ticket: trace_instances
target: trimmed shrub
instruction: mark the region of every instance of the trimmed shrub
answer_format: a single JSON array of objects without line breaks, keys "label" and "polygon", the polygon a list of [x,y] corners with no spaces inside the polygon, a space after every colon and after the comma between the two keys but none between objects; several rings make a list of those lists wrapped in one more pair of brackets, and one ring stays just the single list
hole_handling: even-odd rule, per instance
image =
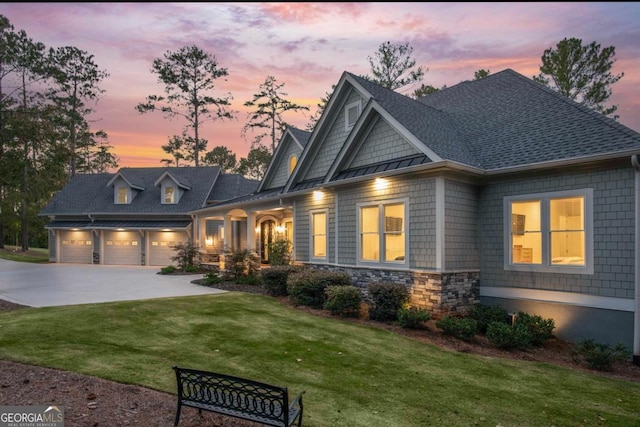
[{"label": "trimmed shrub", "polygon": [[522,324],[509,325],[501,322],[492,322],[488,325],[486,335],[489,341],[498,348],[507,350],[518,349],[525,349],[531,347],[532,343],[531,338],[531,334],[528,328]]},{"label": "trimmed shrub", "polygon": [[347,317],[358,317],[361,303],[363,298],[361,290],[355,286],[350,285],[348,286],[328,286],[325,291],[326,297],[326,301],[324,305],[325,309],[330,311],[332,315],[337,315]]},{"label": "trimmed shrub", "polygon": [[273,266],[269,268],[262,269],[260,273],[262,280],[262,285],[269,295],[276,296],[287,296],[287,279],[290,274],[301,271],[302,267],[286,265],[279,265],[277,266]]},{"label": "trimmed shrub", "polygon": [[291,244],[288,240],[284,239],[279,239],[274,242],[270,243],[268,247],[269,249],[269,264],[272,266],[278,266],[287,265],[290,263],[291,255]]},{"label": "trimmed shrub", "polygon": [[397,320],[398,312],[409,300],[409,293],[406,285],[389,282],[375,282],[368,285],[368,295],[371,302],[371,306],[369,310],[369,315],[370,319],[380,321],[393,321]]},{"label": "trimmed shrub", "polygon": [[287,292],[291,301],[297,305],[303,305],[321,309],[323,308],[326,301],[326,296],[325,292],[328,286],[350,286],[351,282],[350,277],[345,273],[309,269],[297,273],[289,274],[287,281]]},{"label": "trimmed shrub", "polygon": [[178,270],[177,269],[175,266],[170,265],[168,266],[162,267],[160,270],[160,274],[169,274],[173,273]]},{"label": "trimmed shrub", "polygon": [[477,321],[467,317],[462,317],[460,318],[446,315],[436,322],[436,326],[442,330],[447,335],[453,336],[455,338],[468,342],[473,340],[478,331]]},{"label": "trimmed shrub", "polygon": [[181,243],[171,247],[171,249],[175,251],[176,255],[171,257],[171,260],[176,263],[178,268],[186,272],[189,269],[195,267],[199,267],[198,258],[199,252],[197,247],[190,243]]},{"label": "trimmed shrub", "polygon": [[183,270],[186,273],[194,273],[200,271],[200,267],[196,265],[188,265],[184,267]]},{"label": "trimmed shrub", "polygon": [[507,310],[498,306],[492,306],[480,304],[475,304],[469,309],[468,317],[476,320],[479,334],[486,334],[489,323],[494,322],[499,322],[507,324],[511,322],[509,314]]},{"label": "trimmed shrub", "polygon": [[589,368],[597,370],[610,370],[614,363],[626,361],[630,356],[630,353],[620,342],[613,346],[607,344],[597,343],[592,339],[578,341],[572,354],[575,363],[586,363]]},{"label": "trimmed shrub", "polygon": [[240,276],[235,279],[235,283],[239,284],[255,286],[260,286],[262,282],[261,279],[260,275],[254,274],[252,275]]},{"label": "trimmed shrub", "polygon": [[210,271],[205,274],[203,278],[203,284],[208,286],[221,283],[223,282],[223,278],[219,276],[216,272]]},{"label": "trimmed shrub", "polygon": [[260,269],[260,258],[254,251],[246,249],[237,249],[229,252],[225,258],[225,262],[227,265],[227,269],[231,274],[234,280],[238,281],[241,277],[252,276],[257,276],[258,272]]},{"label": "trimmed shrub", "polygon": [[416,307],[401,307],[398,312],[398,322],[401,327],[409,329],[420,329],[424,328],[424,322],[427,322],[431,316],[429,311]]},{"label": "trimmed shrub", "polygon": [[550,339],[554,338],[553,330],[555,329],[555,324],[553,319],[545,319],[538,315],[531,315],[524,312],[518,312],[515,322],[515,326],[521,325],[526,328],[529,332],[531,343],[534,346],[540,346]]}]

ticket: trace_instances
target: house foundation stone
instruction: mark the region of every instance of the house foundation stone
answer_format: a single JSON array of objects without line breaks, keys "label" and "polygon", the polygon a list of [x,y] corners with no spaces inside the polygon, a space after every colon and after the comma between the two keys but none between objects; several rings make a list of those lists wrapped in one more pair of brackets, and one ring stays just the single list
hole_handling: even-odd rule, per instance
[{"label": "house foundation stone", "polygon": [[345,272],[351,277],[353,284],[361,289],[365,298],[367,298],[367,289],[370,282],[384,282],[401,283],[409,288],[411,305],[430,311],[433,318],[439,318],[446,314],[465,314],[472,305],[479,303],[479,271],[433,272],[429,271],[377,269],[342,266],[310,264],[311,268],[333,271]]}]

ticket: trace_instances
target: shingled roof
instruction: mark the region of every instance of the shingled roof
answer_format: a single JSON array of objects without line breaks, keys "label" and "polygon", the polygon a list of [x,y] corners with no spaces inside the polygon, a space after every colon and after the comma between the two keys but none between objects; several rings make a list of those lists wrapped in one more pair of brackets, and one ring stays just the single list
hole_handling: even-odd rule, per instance
[{"label": "shingled roof", "polygon": [[[184,214],[202,207],[210,200],[224,200],[244,194],[251,193],[255,188],[257,182],[232,175],[220,175],[220,167],[199,167],[169,168],[159,167],[157,168],[124,168],[114,174],[107,173],[99,174],[77,174],[70,181],[51,201],[40,213],[40,215],[72,215],[105,214]],[[161,204],[161,187],[155,184],[158,178],[168,173],[183,184],[188,183],[190,189],[185,191],[177,204]],[[114,204],[114,189],[109,184],[117,174],[124,176],[130,181],[143,188],[129,204]],[[215,185],[219,180],[221,185]]]},{"label": "shingled roof", "polygon": [[352,75],[391,115],[444,160],[450,160],[489,171],[531,164],[574,159],[613,153],[625,153],[640,149],[640,134],[603,115],[588,108],[512,70],[508,69],[478,80],[464,82],[415,100],[379,86],[359,77]]}]

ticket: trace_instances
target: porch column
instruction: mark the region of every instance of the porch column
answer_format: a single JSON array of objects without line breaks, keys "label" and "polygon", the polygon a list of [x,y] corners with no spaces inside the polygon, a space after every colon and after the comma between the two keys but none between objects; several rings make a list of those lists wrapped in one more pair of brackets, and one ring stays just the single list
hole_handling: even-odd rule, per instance
[{"label": "porch column", "polygon": [[223,248],[225,251],[234,249],[238,249],[232,247],[232,226],[231,215],[225,215],[224,218],[224,248]]},{"label": "porch column", "polygon": [[256,213],[252,211],[247,211],[247,249],[251,251],[256,249],[256,230],[255,232],[256,226]]}]

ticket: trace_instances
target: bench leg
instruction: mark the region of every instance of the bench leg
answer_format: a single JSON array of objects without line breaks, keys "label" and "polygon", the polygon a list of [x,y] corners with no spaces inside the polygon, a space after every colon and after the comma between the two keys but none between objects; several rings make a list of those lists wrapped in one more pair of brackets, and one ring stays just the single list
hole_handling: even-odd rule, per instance
[{"label": "bench leg", "polygon": [[178,427],[181,410],[181,405],[179,402],[177,406],[176,416],[174,422],[174,427]]}]

